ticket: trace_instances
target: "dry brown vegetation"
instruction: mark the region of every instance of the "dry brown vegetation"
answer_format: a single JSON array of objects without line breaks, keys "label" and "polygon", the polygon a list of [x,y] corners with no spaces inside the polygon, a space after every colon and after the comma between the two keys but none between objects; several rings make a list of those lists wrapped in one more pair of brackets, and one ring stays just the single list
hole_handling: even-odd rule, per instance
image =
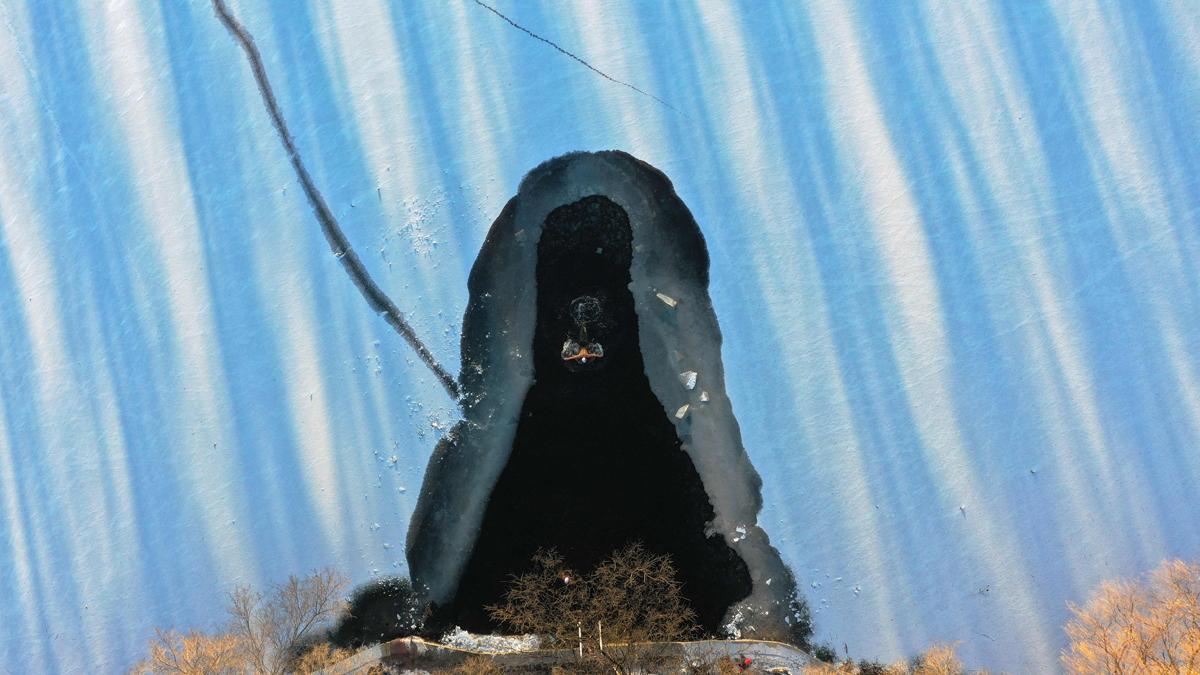
[{"label": "dry brown vegetation", "polygon": [[1103,583],[1083,607],[1069,606],[1074,617],[1065,627],[1071,645],[1062,655],[1063,666],[1071,673],[1109,673],[1119,675],[1162,674],[1172,673],[1191,674],[1200,673],[1200,564],[1172,560],[1163,563],[1143,580],[1122,579]]},{"label": "dry brown vegetation", "polygon": [[487,608],[493,619],[518,632],[546,635],[563,644],[576,644],[581,630],[586,644],[598,644],[601,631],[607,644],[682,640],[696,634],[695,614],[686,601],[669,556],[649,554],[640,544],[633,544],[616,552],[588,573],[581,575],[566,567],[562,558],[555,550],[539,550],[533,558],[531,571],[514,578],[510,583],[502,604]]},{"label": "dry brown vegetation", "polygon": [[344,610],[343,594],[348,582],[339,572],[327,569],[303,578],[292,576],[284,583],[274,587],[268,597],[248,587],[238,587],[229,594],[230,623],[224,631],[212,634],[193,630],[187,633],[159,630],[148,646],[148,656],[132,670],[139,674],[176,674],[199,675],[254,672],[266,675],[281,675],[288,672],[309,673],[330,665],[350,654],[321,643],[310,649],[304,649],[320,629]]},{"label": "dry brown vegetation", "polygon": [[314,673],[328,668],[353,655],[353,651],[336,648],[327,643],[321,643],[303,653],[294,663],[294,672],[301,674]]},{"label": "dry brown vegetation", "polygon": [[243,645],[232,635],[210,635],[196,631],[185,634],[174,631],[158,630],[149,645],[147,658],[131,671],[139,675],[154,673],[176,673],[186,675],[222,675],[244,672]]},{"label": "dry brown vegetation", "polygon": [[956,654],[954,645],[946,644],[936,644],[913,659],[888,665],[865,661],[856,662],[848,660],[838,663],[823,663],[805,668],[804,675],[961,675],[967,672]]},{"label": "dry brown vegetation", "polygon": [[464,661],[458,666],[454,670],[450,671],[452,675],[500,675],[503,671],[495,662],[492,658],[484,656],[472,656]]}]

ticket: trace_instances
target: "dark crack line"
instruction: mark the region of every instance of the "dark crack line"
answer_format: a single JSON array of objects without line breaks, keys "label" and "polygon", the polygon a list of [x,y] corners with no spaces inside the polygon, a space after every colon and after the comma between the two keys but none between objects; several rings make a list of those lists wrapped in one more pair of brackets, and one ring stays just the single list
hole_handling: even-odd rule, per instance
[{"label": "dark crack line", "polygon": [[679,110],[662,99],[631,84],[615,78],[598,69],[580,57],[548,39],[531,31],[496,9],[481,0],[474,0],[475,3],[493,13],[514,27],[537,40],[542,42],[581,64],[590,70],[613,83],[626,87],[653,100],[679,114]]},{"label": "dark crack line", "polygon": [[436,360],[405,319],[396,305],[373,280],[341,229],[306,168],[285,122],[269,81],[259,52],[251,35],[233,16],[223,0],[211,0],[219,19],[243,49],[250,63],[261,96],[290,161],[331,249],[371,308],[402,336],[439,380],[450,396],[456,400],[460,398],[458,385],[454,379]]}]

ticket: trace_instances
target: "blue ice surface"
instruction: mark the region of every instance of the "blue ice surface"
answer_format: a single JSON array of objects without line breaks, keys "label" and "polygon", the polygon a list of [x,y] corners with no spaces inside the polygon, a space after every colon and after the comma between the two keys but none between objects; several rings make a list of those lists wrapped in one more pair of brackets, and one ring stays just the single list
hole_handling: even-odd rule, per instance
[{"label": "blue ice surface", "polygon": [[[1144,572],[1166,557],[1200,558],[1200,217],[1200,54],[1190,2],[1048,6],[1030,3],[648,3],[495,3],[515,21],[666,104],[603,77],[470,2],[244,2],[233,8],[255,36],[301,151],[355,248],[444,364],[453,371],[469,268],[486,230],[527,170],[568,150],[624,149],[664,170],[703,227],[712,259],[712,297],[723,329],[726,381],[749,453],[764,481],[763,525],[796,573],[815,611],[818,637],[861,657],[895,660],[937,641],[957,641],[968,666],[1037,672],[1055,669],[1068,609],[1102,579]],[[368,309],[327,248],[269,123],[243,57],[206,2],[0,2],[0,525],[0,672],[120,672],[140,657],[155,627],[216,627],[223,619],[224,591],[241,582],[261,587],[328,565],[357,582],[404,571],[403,537],[429,452],[457,410],[407,347]]]}]

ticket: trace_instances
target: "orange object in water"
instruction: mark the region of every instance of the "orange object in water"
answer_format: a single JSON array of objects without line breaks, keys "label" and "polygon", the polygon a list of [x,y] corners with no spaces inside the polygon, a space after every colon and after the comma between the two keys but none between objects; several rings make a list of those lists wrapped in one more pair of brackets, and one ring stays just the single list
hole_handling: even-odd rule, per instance
[{"label": "orange object in water", "polygon": [[603,358],[603,352],[589,352],[586,346],[581,348],[580,351],[576,354],[569,356],[564,356],[562,360],[566,361],[585,360],[588,358]]}]

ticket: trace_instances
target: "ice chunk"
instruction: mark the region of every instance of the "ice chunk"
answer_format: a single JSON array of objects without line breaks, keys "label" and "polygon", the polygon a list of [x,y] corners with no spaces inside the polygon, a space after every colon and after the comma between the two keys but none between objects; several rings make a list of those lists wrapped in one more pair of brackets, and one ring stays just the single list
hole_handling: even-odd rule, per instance
[{"label": "ice chunk", "polygon": [[442,637],[441,642],[446,645],[472,651],[495,654],[531,651],[538,649],[540,645],[540,637],[530,634],[511,636],[484,635],[469,633],[456,625],[451,631]]},{"label": "ice chunk", "polygon": [[710,399],[708,392],[706,390],[702,390],[699,397],[700,402],[708,402]]},{"label": "ice chunk", "polygon": [[660,292],[657,292],[656,295],[662,302],[672,308],[675,308],[679,302],[677,300]]},{"label": "ice chunk", "polygon": [[695,388],[697,382],[698,374],[694,371],[689,370],[679,374],[680,382],[684,385],[686,389],[691,390]]},{"label": "ice chunk", "polygon": [[678,419],[683,419],[687,415],[690,405],[688,404],[683,404],[675,413],[675,417]]}]

